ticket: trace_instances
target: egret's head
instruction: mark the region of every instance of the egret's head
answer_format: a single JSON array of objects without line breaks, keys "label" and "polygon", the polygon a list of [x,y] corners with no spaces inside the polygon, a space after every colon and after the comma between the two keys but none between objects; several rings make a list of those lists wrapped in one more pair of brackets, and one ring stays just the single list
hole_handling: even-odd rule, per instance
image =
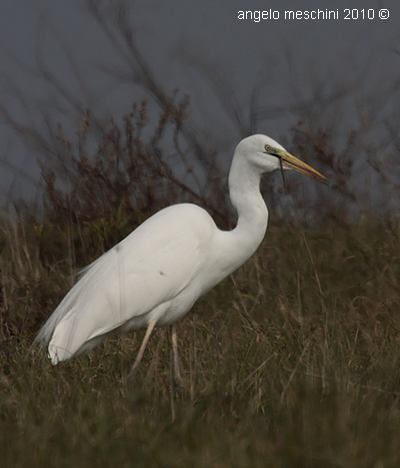
[{"label": "egret's head", "polygon": [[264,135],[253,135],[241,141],[237,147],[237,151],[243,154],[260,172],[265,173],[280,169],[285,170],[291,169],[305,174],[323,183],[327,183],[327,179],[320,173],[285,150],[281,145],[271,138]]}]

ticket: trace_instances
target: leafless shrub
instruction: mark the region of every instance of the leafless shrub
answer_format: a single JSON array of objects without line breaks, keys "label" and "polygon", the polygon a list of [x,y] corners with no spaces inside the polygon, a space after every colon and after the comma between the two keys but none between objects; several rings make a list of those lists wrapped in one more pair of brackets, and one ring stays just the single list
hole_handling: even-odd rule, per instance
[{"label": "leafless shrub", "polygon": [[[4,119],[26,142],[41,153],[41,166],[48,208],[52,207],[59,219],[69,219],[72,223],[93,222],[96,216],[104,217],[123,208],[139,222],[145,217],[168,204],[185,201],[192,201],[206,208],[221,227],[231,226],[233,221],[229,214],[230,206],[227,202],[226,165],[222,171],[220,154],[216,154],[213,142],[201,137],[201,125],[190,117],[188,97],[176,91],[170,93],[151,67],[140,49],[125,0],[109,3],[86,0],[87,7],[119,59],[120,68],[100,66],[101,70],[121,83],[128,83],[145,95],[146,104],[134,105],[132,111],[119,122],[118,117],[108,119],[89,110],[61,83],[38,49],[37,55],[38,73],[65,102],[80,122],[76,137],[44,115],[45,131],[17,121],[4,107],[0,107]],[[232,122],[237,141],[248,134],[257,132],[261,125],[282,115],[289,115],[293,123],[290,136],[284,135],[283,142],[294,154],[321,170],[332,183],[328,189],[300,178],[288,177],[290,196],[283,200],[279,174],[262,182],[262,189],[277,217],[292,219],[281,206],[290,205],[301,219],[316,218],[332,219],[338,222],[353,222],[363,211],[376,212],[389,217],[398,211],[399,176],[398,151],[399,120],[395,115],[384,119],[387,104],[400,88],[399,80],[380,87],[376,96],[362,90],[364,75],[346,83],[330,81],[310,71],[311,97],[303,98],[298,83],[293,83],[293,104],[275,107],[259,105],[257,101],[262,83],[251,92],[247,117],[233,90],[215,70],[202,70],[198,64],[191,63],[214,92],[220,107]],[[84,81],[73,61],[66,51],[72,70],[81,85]],[[81,91],[89,103],[88,87],[82,86]],[[353,114],[351,118],[346,117],[350,107]],[[154,111],[158,112],[159,118],[154,118]]]},{"label": "leafless shrub", "polygon": [[[207,179],[202,188],[199,183],[195,187],[196,177],[184,151],[180,148],[178,138],[187,102],[168,105],[160,117],[158,125],[152,136],[146,139],[142,133],[148,122],[147,105],[144,100],[140,105],[133,105],[132,111],[124,117],[122,129],[114,120],[107,129],[101,132],[91,154],[90,150],[91,122],[89,112],[79,126],[76,143],[71,142],[65,135],[61,126],[58,129],[58,146],[57,159],[61,164],[52,166],[41,162],[46,197],[45,199],[47,211],[52,213],[59,219],[69,219],[74,223],[91,222],[97,219],[112,216],[123,204],[125,212],[132,214],[138,223],[164,206],[183,201],[195,202],[210,210],[221,222],[227,224],[226,214],[219,210],[220,202],[217,195],[225,196],[225,191],[219,178]],[[172,132],[174,145],[172,155],[167,155],[162,146],[162,141],[165,135]],[[57,184],[57,179],[63,167],[61,184]]]}]

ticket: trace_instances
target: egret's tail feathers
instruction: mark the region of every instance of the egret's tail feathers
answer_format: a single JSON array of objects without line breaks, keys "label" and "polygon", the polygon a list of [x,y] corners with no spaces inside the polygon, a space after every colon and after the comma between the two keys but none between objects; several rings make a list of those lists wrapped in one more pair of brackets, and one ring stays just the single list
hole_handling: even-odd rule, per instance
[{"label": "egret's tail feathers", "polygon": [[33,343],[39,343],[41,346],[48,345],[48,355],[53,365],[55,365],[59,362],[68,360],[74,356],[76,349],[80,347],[80,344],[76,343],[76,336],[74,337],[74,331],[76,324],[73,315],[74,317],[75,307],[65,313],[60,306],[47,321],[43,326],[36,337]]},{"label": "egret's tail feathers", "polygon": [[52,365],[57,365],[59,362],[68,360],[68,359],[72,358],[72,354],[66,349],[61,348],[55,345],[50,343],[49,347],[48,348],[48,355],[51,360]]}]

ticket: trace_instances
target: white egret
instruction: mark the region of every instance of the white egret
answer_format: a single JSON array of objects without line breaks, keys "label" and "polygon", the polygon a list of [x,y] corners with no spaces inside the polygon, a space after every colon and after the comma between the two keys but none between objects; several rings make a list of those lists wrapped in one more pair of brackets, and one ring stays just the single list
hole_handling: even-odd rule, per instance
[{"label": "white egret", "polygon": [[80,279],[65,297],[41,329],[35,341],[48,344],[48,353],[53,365],[87,352],[111,335],[139,329],[147,329],[144,339],[132,369],[132,373],[136,371],[154,327],[172,325],[172,335],[175,373],[179,377],[175,323],[186,314],[197,300],[225,278],[236,270],[253,255],[263,239],[267,228],[268,211],[259,189],[260,180],[263,174],[279,169],[294,169],[322,182],[326,181],[324,176],[286,151],[281,145],[265,135],[254,135],[242,140],[236,147],[229,175],[229,191],[232,204],[237,211],[238,219],[236,227],[230,231],[219,230],[207,212],[198,206],[186,203],[174,205],[163,209],[148,219],[123,240],[85,269]]}]

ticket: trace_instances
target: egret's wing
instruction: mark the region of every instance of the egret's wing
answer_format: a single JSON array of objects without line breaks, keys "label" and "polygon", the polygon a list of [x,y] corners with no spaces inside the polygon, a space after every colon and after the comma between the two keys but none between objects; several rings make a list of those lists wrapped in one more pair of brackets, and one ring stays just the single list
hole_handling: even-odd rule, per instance
[{"label": "egret's wing", "polygon": [[66,356],[59,355],[60,360],[70,357],[80,349],[84,343],[111,332],[133,318],[143,315],[161,304],[171,300],[187,287],[197,273],[201,263],[201,243],[204,239],[204,226],[191,221],[190,214],[172,207],[158,213],[144,223],[123,241],[102,256],[87,268],[80,279],[63,300],[38,335],[37,339],[47,342],[51,341],[52,346],[65,350]]}]

